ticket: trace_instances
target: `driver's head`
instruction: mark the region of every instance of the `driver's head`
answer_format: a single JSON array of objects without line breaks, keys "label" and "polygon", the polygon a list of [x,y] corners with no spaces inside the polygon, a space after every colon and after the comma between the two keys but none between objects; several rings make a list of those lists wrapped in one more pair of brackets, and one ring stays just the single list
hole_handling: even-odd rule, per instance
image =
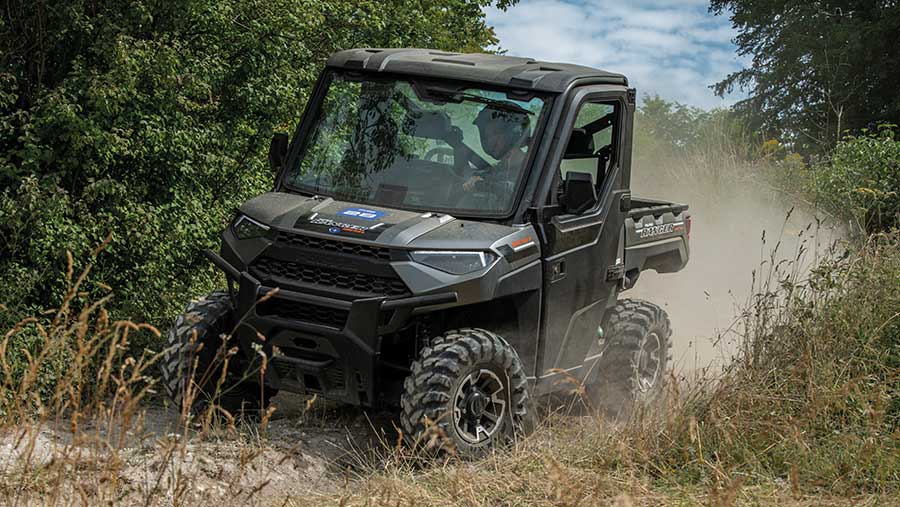
[{"label": "driver's head", "polygon": [[495,109],[486,104],[481,110],[473,122],[478,127],[482,147],[487,154],[495,159],[499,160],[508,154],[511,150],[520,146],[527,136],[529,123],[527,115],[523,113]]}]

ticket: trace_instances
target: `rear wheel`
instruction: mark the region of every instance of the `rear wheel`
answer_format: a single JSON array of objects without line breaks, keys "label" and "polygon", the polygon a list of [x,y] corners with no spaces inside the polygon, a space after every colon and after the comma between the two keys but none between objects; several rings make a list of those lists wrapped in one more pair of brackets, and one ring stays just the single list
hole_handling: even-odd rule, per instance
[{"label": "rear wheel", "polygon": [[[263,386],[255,379],[260,373],[253,371],[245,355],[230,334],[234,326],[234,310],[226,292],[213,292],[198,301],[190,303],[167,332],[167,347],[164,360],[161,366],[163,384],[167,393],[177,407],[182,408],[184,403],[190,403],[189,412],[200,413],[212,404],[234,415],[253,415],[265,409],[276,390]],[[223,381],[221,375],[227,366]]]},{"label": "rear wheel", "polygon": [[619,301],[608,313],[603,327],[610,344],[597,365],[598,379],[587,386],[587,392],[594,407],[614,416],[628,415],[636,402],[656,399],[665,391],[666,373],[671,363],[671,331],[669,319],[665,311],[657,305],[641,300],[624,299]]},{"label": "rear wheel", "polygon": [[406,440],[412,445],[434,450],[453,450],[462,456],[477,457],[494,447],[509,442],[517,433],[526,431],[529,396],[526,377],[514,350],[499,336],[486,330],[473,328],[451,331],[434,339],[420,354],[419,359],[413,363],[412,372],[405,382],[401,403],[402,409],[401,422]]}]

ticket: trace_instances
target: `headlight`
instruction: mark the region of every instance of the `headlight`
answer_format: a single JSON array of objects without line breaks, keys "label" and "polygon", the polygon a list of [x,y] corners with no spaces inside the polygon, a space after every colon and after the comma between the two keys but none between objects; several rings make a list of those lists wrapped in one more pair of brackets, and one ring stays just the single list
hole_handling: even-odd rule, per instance
[{"label": "headlight", "polygon": [[461,275],[473,272],[487,267],[493,263],[496,257],[493,253],[487,252],[457,251],[413,251],[410,256],[414,261],[451,274]]},{"label": "headlight", "polygon": [[241,240],[262,237],[268,232],[269,227],[252,219],[245,215],[239,214],[232,225],[232,230],[236,237]]}]

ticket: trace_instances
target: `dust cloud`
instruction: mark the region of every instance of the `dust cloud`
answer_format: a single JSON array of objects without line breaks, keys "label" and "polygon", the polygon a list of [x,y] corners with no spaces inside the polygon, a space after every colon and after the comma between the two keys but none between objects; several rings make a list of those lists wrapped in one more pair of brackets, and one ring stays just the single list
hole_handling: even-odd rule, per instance
[{"label": "dust cloud", "polygon": [[635,196],[655,198],[689,204],[692,221],[689,264],[680,273],[664,274],[648,271],[642,273],[635,287],[621,297],[641,298],[661,305],[669,314],[673,331],[673,367],[676,372],[689,372],[724,365],[738,349],[739,337],[735,332],[738,316],[753,292],[752,283],[753,272],[766,260],[765,272],[774,248],[777,260],[797,258],[801,246],[808,251],[797,264],[799,269],[808,269],[826,247],[841,236],[838,227],[825,220],[822,225],[816,226],[816,214],[811,207],[751,177],[732,162],[722,164],[720,171],[730,173],[723,177],[709,177],[716,168],[671,170],[637,163],[633,171],[632,191]]}]

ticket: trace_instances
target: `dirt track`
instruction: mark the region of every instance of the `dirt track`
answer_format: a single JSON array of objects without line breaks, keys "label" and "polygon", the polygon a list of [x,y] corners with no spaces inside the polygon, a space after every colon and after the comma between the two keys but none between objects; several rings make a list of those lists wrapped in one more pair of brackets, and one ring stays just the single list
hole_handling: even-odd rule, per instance
[{"label": "dirt track", "polygon": [[[105,456],[115,456],[123,503],[141,503],[151,497],[150,505],[192,502],[196,505],[279,504],[287,497],[333,494],[356,475],[377,449],[385,449],[378,437],[379,433],[390,434],[390,424],[387,420],[371,422],[361,410],[336,407],[317,401],[308,409],[305,397],[280,394],[273,402],[278,408],[267,425],[265,435],[260,435],[260,424],[241,425],[236,431],[214,430],[204,437],[193,436],[183,445],[179,445],[178,415],[163,406],[147,407],[143,421],[136,424],[142,431],[128,435],[120,451]],[[117,436],[94,426],[84,426],[75,438],[66,423],[46,425],[37,432],[8,434],[0,438],[0,472],[9,472],[26,464],[35,471],[51,468],[62,460],[79,468],[78,463],[95,462],[109,442],[116,446]],[[45,492],[25,490],[16,495],[25,504],[53,503]],[[90,489],[102,488],[103,479],[96,485],[93,476],[85,474],[85,486]],[[75,496],[73,492],[59,492],[62,497]],[[67,505],[73,498],[58,503]]]}]

